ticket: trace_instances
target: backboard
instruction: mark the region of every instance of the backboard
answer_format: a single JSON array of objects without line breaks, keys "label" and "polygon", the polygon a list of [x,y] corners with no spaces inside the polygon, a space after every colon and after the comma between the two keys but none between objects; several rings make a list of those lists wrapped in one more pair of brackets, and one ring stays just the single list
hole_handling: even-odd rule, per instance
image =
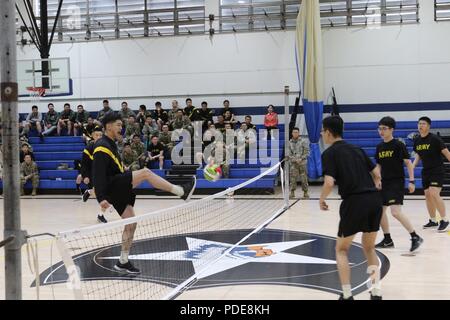
[{"label": "backboard", "polygon": [[60,96],[68,96],[73,94],[72,81],[70,77],[70,58],[52,58],[50,59],[40,59],[18,60],[17,63],[17,69],[19,97],[29,97],[31,93],[29,88],[45,88],[45,97]]}]

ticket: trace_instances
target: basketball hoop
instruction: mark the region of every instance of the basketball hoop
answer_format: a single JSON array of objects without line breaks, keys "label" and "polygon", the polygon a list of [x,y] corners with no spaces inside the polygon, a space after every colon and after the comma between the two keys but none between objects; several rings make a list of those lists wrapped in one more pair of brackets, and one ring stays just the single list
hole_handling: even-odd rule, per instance
[{"label": "basketball hoop", "polygon": [[40,101],[40,98],[44,96],[45,96],[46,89],[42,87],[28,87],[26,88],[29,93],[30,99],[32,102],[36,102]]}]

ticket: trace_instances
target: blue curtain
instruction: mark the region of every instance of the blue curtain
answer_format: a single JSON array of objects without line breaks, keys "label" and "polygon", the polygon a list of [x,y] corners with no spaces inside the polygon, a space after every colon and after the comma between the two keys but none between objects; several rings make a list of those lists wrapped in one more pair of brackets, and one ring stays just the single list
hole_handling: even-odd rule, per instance
[{"label": "blue curtain", "polygon": [[321,155],[319,145],[320,135],[322,123],[323,111],[323,101],[315,102],[311,102],[306,99],[303,99],[303,105],[306,125],[310,141],[310,146],[311,150],[310,155],[308,159],[308,176],[313,179],[315,179],[322,176]]}]

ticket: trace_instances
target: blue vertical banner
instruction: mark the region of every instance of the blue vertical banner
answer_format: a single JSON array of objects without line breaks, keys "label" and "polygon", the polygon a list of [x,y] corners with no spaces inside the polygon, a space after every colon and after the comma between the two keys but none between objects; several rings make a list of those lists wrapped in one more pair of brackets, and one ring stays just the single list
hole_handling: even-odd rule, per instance
[{"label": "blue vertical banner", "polygon": [[310,141],[311,153],[308,159],[308,176],[314,180],[322,175],[321,157],[319,144],[323,113],[323,70],[322,41],[319,0],[303,0],[301,4],[296,26],[296,47],[297,71],[301,90],[305,120]]}]

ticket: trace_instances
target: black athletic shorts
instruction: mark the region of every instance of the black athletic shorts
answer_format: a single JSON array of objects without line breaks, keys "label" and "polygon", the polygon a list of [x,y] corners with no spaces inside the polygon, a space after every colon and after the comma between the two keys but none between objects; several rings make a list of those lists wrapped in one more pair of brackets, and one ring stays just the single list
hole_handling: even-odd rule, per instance
[{"label": "black athletic shorts", "polygon": [[424,190],[426,190],[430,187],[437,187],[442,188],[444,180],[445,172],[440,173],[442,174],[434,173],[430,173],[422,172],[422,185]]},{"label": "black athletic shorts", "polygon": [[132,171],[127,171],[124,173],[113,176],[109,184],[107,191],[107,199],[113,206],[120,215],[122,215],[128,205],[134,206],[135,202],[136,195],[134,192],[132,184]]},{"label": "black athletic shorts", "polygon": [[383,206],[398,205],[403,205],[404,195],[404,190],[405,188],[404,183],[405,183],[404,179],[397,179],[393,180],[382,181],[382,192],[381,190],[383,201]]},{"label": "black athletic shorts", "polygon": [[340,217],[341,219],[339,223],[338,237],[346,237],[351,236],[359,232],[378,232],[382,215],[382,197],[380,192],[369,192],[371,193],[355,194],[350,196],[342,201],[340,208]]}]

